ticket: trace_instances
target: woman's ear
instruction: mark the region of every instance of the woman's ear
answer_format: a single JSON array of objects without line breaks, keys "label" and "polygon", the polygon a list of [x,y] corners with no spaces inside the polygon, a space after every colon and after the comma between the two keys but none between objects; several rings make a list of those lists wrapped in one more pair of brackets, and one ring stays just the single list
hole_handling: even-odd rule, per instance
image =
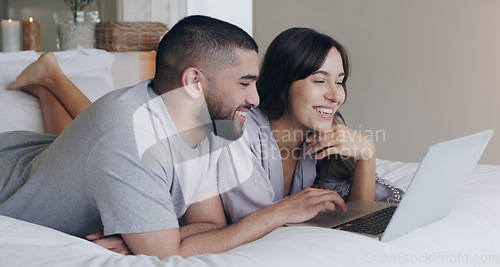
[{"label": "woman's ear", "polygon": [[200,79],[201,71],[193,67],[192,67],[185,69],[182,75],[182,80],[183,88],[187,94],[191,97],[195,99],[199,98],[202,94],[202,90],[200,82]]}]

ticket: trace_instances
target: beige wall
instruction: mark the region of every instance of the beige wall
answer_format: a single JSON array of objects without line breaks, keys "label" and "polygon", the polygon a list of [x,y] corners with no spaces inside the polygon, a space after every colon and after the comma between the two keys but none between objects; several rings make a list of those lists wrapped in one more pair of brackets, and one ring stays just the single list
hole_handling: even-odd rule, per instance
[{"label": "beige wall", "polygon": [[317,0],[254,0],[254,36],[261,48],[261,58],[272,39],[283,30],[295,26],[312,27],[335,38],[347,47],[352,61],[352,75],[348,82],[348,101],[341,109],[350,127],[371,135],[376,139],[379,158],[404,161],[420,161],[429,145],[441,141],[458,137],[491,128],[496,131],[480,162],[484,164],[500,164],[500,67],[500,1],[493,0]]}]

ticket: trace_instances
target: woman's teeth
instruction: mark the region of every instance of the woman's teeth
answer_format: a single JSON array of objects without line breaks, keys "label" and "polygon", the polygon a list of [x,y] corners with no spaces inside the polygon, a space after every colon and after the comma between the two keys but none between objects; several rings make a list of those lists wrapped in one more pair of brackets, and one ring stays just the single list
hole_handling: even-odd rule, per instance
[{"label": "woman's teeth", "polygon": [[327,115],[330,115],[333,111],[333,109],[321,108],[316,108],[314,109],[320,113]]}]

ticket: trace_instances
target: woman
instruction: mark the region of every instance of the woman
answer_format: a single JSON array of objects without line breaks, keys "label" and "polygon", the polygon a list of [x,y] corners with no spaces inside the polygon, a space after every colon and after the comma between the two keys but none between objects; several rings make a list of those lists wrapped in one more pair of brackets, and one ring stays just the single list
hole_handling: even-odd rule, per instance
[{"label": "woman", "polygon": [[[238,141],[242,147],[250,147],[251,163],[251,175],[242,181],[241,175],[222,174],[223,179],[219,181],[225,210],[230,224],[235,222],[252,212],[314,185],[335,189],[348,201],[360,199],[375,200],[376,196],[375,161],[375,146],[372,140],[358,132],[345,126],[338,109],[346,100],[346,81],[349,75],[349,60],[344,47],[332,38],[308,28],[291,28],[278,35],[270,45],[264,58],[257,86],[261,101],[259,106],[247,113],[245,124],[245,135]],[[219,159],[220,169],[226,170],[237,164],[231,165],[231,147]],[[320,160],[318,165],[319,173],[316,168],[316,160]]]},{"label": "woman", "polygon": [[[260,110],[269,117],[271,130],[275,132],[274,136],[278,144],[280,151],[284,149],[291,151],[300,146],[304,140],[299,138],[288,141],[284,140],[282,133],[292,132],[299,133],[303,138],[309,130],[316,131],[305,140],[307,144],[305,150],[312,154],[317,153],[315,159],[321,159],[327,156],[335,154],[356,159],[356,170],[354,174],[353,188],[348,200],[361,199],[374,200],[375,146],[372,140],[334,120],[339,107],[344,103],[347,94],[346,83],[350,71],[348,56],[342,45],[330,37],[307,28],[293,28],[285,31],[277,37],[269,47],[261,69],[261,76],[257,84],[261,99]],[[289,157],[282,160],[284,169],[295,165],[297,157]],[[289,172],[285,177],[285,188],[291,181],[291,176]]]}]

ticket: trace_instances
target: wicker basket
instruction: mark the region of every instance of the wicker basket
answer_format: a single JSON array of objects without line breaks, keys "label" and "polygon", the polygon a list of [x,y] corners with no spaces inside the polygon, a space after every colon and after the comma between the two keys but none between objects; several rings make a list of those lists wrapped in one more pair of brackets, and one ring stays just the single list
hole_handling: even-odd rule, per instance
[{"label": "wicker basket", "polygon": [[154,22],[101,22],[96,25],[95,35],[96,41],[95,47],[99,49],[103,49],[109,51],[119,52],[134,51],[149,51],[156,50],[161,39],[169,29],[165,24]]}]

